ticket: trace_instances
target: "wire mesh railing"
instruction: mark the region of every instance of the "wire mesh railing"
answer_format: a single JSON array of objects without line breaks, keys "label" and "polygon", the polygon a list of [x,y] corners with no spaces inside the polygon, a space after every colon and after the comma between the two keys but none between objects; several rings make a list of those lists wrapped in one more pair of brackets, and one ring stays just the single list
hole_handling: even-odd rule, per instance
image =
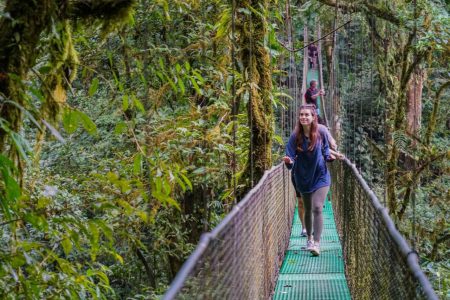
[{"label": "wire mesh railing", "polygon": [[290,232],[295,205],[295,195],[289,179],[289,171],[285,168],[283,163],[265,172],[261,180],[231,212],[212,232],[203,234],[200,242],[196,249],[183,266],[166,293],[163,299],[269,299],[274,290],[275,282],[289,242]]},{"label": "wire mesh railing", "polygon": [[347,160],[340,162],[335,162],[331,168],[333,181],[332,189],[332,199],[337,228],[341,239],[345,262],[346,274],[349,288],[353,299],[438,299],[432,287],[426,276],[419,267],[417,253],[410,248],[405,240],[396,229],[386,210],[380,203],[375,195],[370,189],[355,167]]}]

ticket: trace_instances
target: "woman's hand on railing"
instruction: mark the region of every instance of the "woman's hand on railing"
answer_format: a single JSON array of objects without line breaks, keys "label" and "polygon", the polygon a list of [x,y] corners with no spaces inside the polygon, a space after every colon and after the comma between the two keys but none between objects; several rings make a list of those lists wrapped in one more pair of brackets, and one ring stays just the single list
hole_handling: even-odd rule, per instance
[{"label": "woman's hand on railing", "polygon": [[283,158],[284,163],[290,165],[294,163],[292,159],[290,157],[286,156],[284,157]]},{"label": "woman's hand on railing", "polygon": [[332,160],[337,159],[341,160],[345,159],[345,155],[344,155],[341,153],[330,149],[330,156]]}]

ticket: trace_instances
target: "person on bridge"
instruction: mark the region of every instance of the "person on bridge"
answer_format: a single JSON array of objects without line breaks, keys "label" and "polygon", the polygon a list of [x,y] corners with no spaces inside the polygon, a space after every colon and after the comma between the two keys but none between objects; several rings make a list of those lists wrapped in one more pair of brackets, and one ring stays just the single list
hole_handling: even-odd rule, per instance
[{"label": "person on bridge", "polygon": [[316,68],[317,60],[317,48],[315,44],[313,43],[308,46],[308,52],[309,66],[312,70],[312,68]]},{"label": "person on bridge", "polygon": [[[320,254],[320,239],[323,227],[323,218],[322,213],[323,205],[331,183],[330,175],[326,165],[326,161],[332,161],[327,133],[323,128],[318,126],[316,110],[313,105],[301,105],[300,112],[296,127],[291,135],[286,148],[286,155],[283,159],[289,169],[292,169],[295,183],[295,189],[301,193],[304,202],[305,212],[305,224],[307,235],[307,242],[306,249],[316,256]],[[311,233],[314,228],[314,237]]]},{"label": "person on bridge", "polygon": [[[321,124],[318,124],[319,130],[326,132],[329,143],[330,149],[330,156],[332,160],[339,158],[341,159],[344,156],[338,152],[337,151],[337,144],[335,140],[332,136],[327,127]],[[295,189],[298,205],[298,212],[302,227],[301,235],[302,237],[306,237],[307,236],[304,217],[305,211],[302,196],[301,198],[301,193],[296,189]],[[296,186],[294,176],[294,172],[291,172],[291,180],[294,187]]]},{"label": "person on bridge", "polygon": [[325,94],[324,90],[320,89],[322,90],[317,89],[317,81],[315,80],[311,80],[310,82],[310,86],[307,90],[305,94],[305,100],[306,104],[310,104],[315,106],[316,112],[318,117],[318,121],[320,124],[324,124],[323,123],[320,117],[320,110],[318,109],[318,105],[317,101],[319,97]]}]

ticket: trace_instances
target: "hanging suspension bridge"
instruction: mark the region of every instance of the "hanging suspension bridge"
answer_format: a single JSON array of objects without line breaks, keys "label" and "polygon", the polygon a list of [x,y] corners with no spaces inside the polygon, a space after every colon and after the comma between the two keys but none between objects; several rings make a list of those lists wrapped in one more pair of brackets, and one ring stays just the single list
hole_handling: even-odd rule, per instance
[{"label": "hanging suspension bridge", "polygon": [[[361,175],[361,167],[353,149],[356,145],[343,145],[346,156],[352,158],[333,162],[330,166],[332,185],[324,207],[324,228],[321,244],[321,256],[314,257],[302,248],[306,243],[306,237],[300,237],[301,226],[296,205],[295,192],[290,180],[290,172],[281,163],[267,171],[259,182],[233,209],[213,231],[203,234],[197,247],[183,266],[165,294],[164,299],[385,299],[437,299],[430,283],[419,266],[417,254],[397,230],[386,209]],[[318,55],[316,68],[309,68],[307,49],[305,45],[301,91],[297,80],[297,71],[292,52],[287,87],[293,97],[279,117],[285,139],[291,131],[308,82],[318,80],[320,88],[324,87],[320,28],[317,24]],[[336,123],[338,109],[332,99],[340,92],[336,83],[337,72],[328,75],[329,101],[320,98],[319,107],[325,123],[330,124],[333,135],[338,134]],[[345,56],[337,55],[347,65],[350,60],[357,61],[356,53]],[[353,121],[357,118],[356,112],[363,109],[354,104],[347,111],[352,112]],[[307,25],[303,37],[306,45],[309,41]],[[287,44],[292,48],[292,39]],[[356,89],[356,83],[349,86]],[[340,62],[331,62],[336,66]],[[352,126],[351,121],[345,126]]]}]

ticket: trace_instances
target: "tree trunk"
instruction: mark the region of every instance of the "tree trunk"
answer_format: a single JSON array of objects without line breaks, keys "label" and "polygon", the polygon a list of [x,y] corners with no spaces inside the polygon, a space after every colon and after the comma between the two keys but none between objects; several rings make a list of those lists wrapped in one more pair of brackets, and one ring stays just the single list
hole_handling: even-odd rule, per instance
[{"label": "tree trunk", "polygon": [[[25,78],[28,71],[35,63],[37,53],[36,49],[42,32],[51,24],[49,17],[56,8],[52,1],[7,1],[4,12],[10,14],[9,18],[4,17],[0,19],[0,61],[0,94],[10,101],[16,103],[3,103],[0,107],[0,118],[6,121],[7,125],[11,130],[16,132],[20,129],[22,121],[22,115],[21,111],[17,106],[22,107],[26,107],[21,81]],[[4,153],[7,141],[7,134],[4,130],[0,128],[0,153]],[[13,153],[13,157],[17,155]]]},{"label": "tree trunk", "polygon": [[[243,174],[242,179],[247,187],[252,187],[263,175],[265,170],[271,167],[272,163],[271,153],[273,129],[273,110],[271,97],[272,83],[270,65],[270,57],[264,45],[265,37],[267,33],[267,22],[262,11],[258,15],[249,9],[250,5],[252,9],[263,10],[268,9],[268,0],[246,0],[237,2],[237,29],[239,33],[239,48],[241,48],[241,59],[243,68],[242,73],[247,75],[245,80],[248,86],[249,98],[247,107],[248,113],[248,122],[250,130],[250,140],[248,161]],[[239,11],[239,7],[251,11],[251,16]]]},{"label": "tree trunk", "polygon": [[[106,21],[125,15],[124,11],[129,10],[134,0],[120,0],[114,1],[106,0],[92,1],[88,4],[85,0],[71,1],[41,0],[35,1],[7,0],[4,6],[3,15],[0,20],[0,93],[8,102],[2,101],[0,107],[0,117],[11,132],[17,133],[22,125],[22,108],[29,109],[29,104],[25,95],[25,86],[23,82],[27,77],[29,71],[35,64],[37,57],[41,54],[37,50],[43,34],[52,27],[58,27],[54,23],[65,22],[71,19],[86,18],[101,18]],[[20,169],[19,150],[8,142],[8,132],[0,127],[0,153],[5,153],[5,149],[9,149],[9,156]],[[59,35],[60,43],[72,43],[71,37]],[[54,86],[45,86],[43,94],[52,94]],[[54,119],[59,111],[52,111],[53,115],[43,116]],[[62,87],[58,85],[58,94],[65,93]],[[67,47],[63,47],[54,51],[65,52]],[[54,43],[54,41],[46,41],[47,45]],[[62,76],[61,72],[54,76]],[[54,103],[55,99],[48,99]],[[64,41],[64,39],[70,39],[70,41]],[[56,63],[65,63],[59,61]]]},{"label": "tree trunk", "polygon": [[[409,85],[407,97],[408,97],[407,108],[407,132],[412,135],[417,136],[419,131],[421,122],[422,106],[422,93],[425,76],[425,71],[422,69],[417,69],[413,74]],[[415,144],[415,141],[412,142]]]}]

